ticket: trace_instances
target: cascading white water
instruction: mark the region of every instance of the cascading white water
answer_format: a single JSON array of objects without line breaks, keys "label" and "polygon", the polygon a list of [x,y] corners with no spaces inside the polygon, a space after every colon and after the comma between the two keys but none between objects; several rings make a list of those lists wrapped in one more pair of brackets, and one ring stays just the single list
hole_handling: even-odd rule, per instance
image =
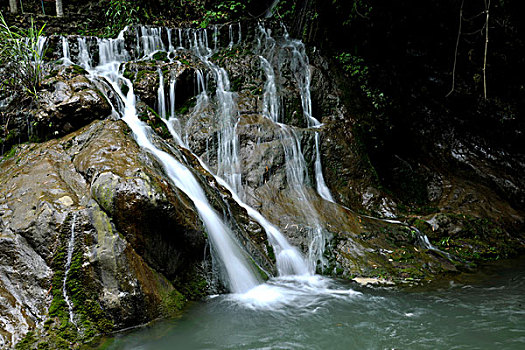
[{"label": "cascading white water", "polygon": [[[218,147],[218,156],[217,181],[231,192],[234,200],[247,210],[248,214],[264,228],[274,249],[279,275],[310,275],[314,269],[308,267],[307,263],[296,248],[290,245],[280,231],[255,210],[241,200],[242,191],[238,155],[238,142],[235,130],[236,121],[232,116],[237,117],[234,95],[230,90],[229,81],[226,71],[209,61],[213,51],[208,45],[207,30],[189,32],[187,29],[186,34],[190,48],[214,74],[217,83],[215,100],[217,100],[218,109],[216,117],[220,127]],[[175,141],[182,147],[188,148],[188,142],[190,126],[204,111],[208,106],[210,101],[203,72],[196,70],[196,78],[198,91],[196,104],[186,124],[186,133],[184,137],[180,131],[181,125],[175,114],[175,78],[170,81],[169,101],[170,115],[169,120],[163,119]],[[159,100],[159,108],[168,108],[165,103],[164,80],[160,77],[160,85],[158,90]],[[230,43],[234,40],[233,26],[228,27]],[[218,41],[218,27],[214,27],[214,48]],[[198,158],[204,168],[212,173],[202,159]],[[240,25],[238,40],[242,38]],[[147,35],[155,35],[155,31],[149,31]],[[150,39],[146,41],[151,43],[155,39]],[[140,43],[146,40],[136,40]],[[276,90],[274,96],[277,100]],[[274,115],[278,115],[277,110]]]},{"label": "cascading white water", "polygon": [[[261,34],[258,39],[258,50],[260,54],[261,66],[265,74],[266,79],[263,96],[263,115],[278,125],[280,129],[280,140],[284,151],[287,181],[289,187],[296,197],[296,203],[307,213],[306,218],[310,226],[309,231],[309,240],[308,259],[310,272],[314,273],[318,264],[322,267],[326,264],[323,254],[325,249],[326,239],[317,212],[310,202],[305,190],[307,186],[308,172],[298,135],[292,127],[278,122],[281,118],[280,113],[280,103],[277,91],[276,74],[274,69],[269,60],[278,59],[283,56],[275,52],[281,49],[270,35],[270,31],[260,26],[259,30]],[[309,84],[298,83],[303,105],[303,112],[308,120],[313,119],[309,117],[311,108],[308,103],[309,95]],[[324,190],[319,184],[323,183],[319,153],[318,151],[315,168],[318,192],[322,198],[327,199],[326,192],[331,200],[328,189]],[[316,150],[318,150],[318,132],[315,132]],[[288,47],[288,38],[282,46]],[[282,65],[281,61],[276,64]]]},{"label": "cascading white water", "polygon": [[[307,56],[302,42],[290,39],[287,34],[278,42],[271,36],[271,30],[259,25],[256,51],[260,55],[262,68],[265,73],[266,80],[263,98],[263,114],[274,122],[282,120],[279,114],[281,110],[277,92],[279,88],[276,79],[285,60],[289,60],[294,79],[300,93],[302,108],[307,127],[314,132],[314,152],[315,156],[314,167],[316,190],[320,197],[327,201],[334,202],[323,176],[320,151],[320,134],[318,130],[322,125],[312,114],[312,106],[310,88],[310,70]],[[310,231],[309,260],[311,269],[315,270],[316,265],[319,261],[322,268],[326,263],[323,255],[327,238],[321,226],[317,212],[308,199],[304,189],[307,185],[307,173],[306,164],[298,137],[293,128],[280,123],[276,123],[281,127],[281,140],[286,158],[287,180],[290,188],[294,190],[304,210],[309,213],[308,220],[311,226]],[[277,74],[271,62],[277,66]]]},{"label": "cascading white water", "polygon": [[264,56],[259,56],[261,60],[261,65],[265,73],[266,79],[263,96],[263,114],[274,122],[279,122],[279,116],[280,106],[278,94],[276,85],[275,80],[275,72],[272,66],[268,60]]},{"label": "cascading white water", "polygon": [[[215,176],[219,184],[228,189],[232,195],[232,198],[242,207],[247,210],[248,215],[260,224],[267,234],[268,239],[274,250],[276,258],[278,272],[280,276],[299,275],[310,275],[311,273],[306,262],[298,250],[290,244],[279,230],[254,209],[242,201],[237,194],[229,185],[226,181],[219,177]],[[182,140],[173,127],[173,117],[168,120],[164,120],[171,134],[175,140]],[[197,157],[202,167],[211,173],[211,172],[201,158]],[[181,141],[177,141],[179,145],[184,146]]]},{"label": "cascading white water", "polygon": [[[210,100],[206,88],[206,83],[202,72],[199,68],[196,72],[196,81],[197,95],[195,107],[193,109],[190,116],[186,122],[185,126],[184,135],[185,144],[188,145],[190,136],[189,133],[191,129],[192,124],[203,114],[205,114],[205,110],[208,106]],[[173,122],[179,122],[178,119],[173,118]]]},{"label": "cascading white water", "polygon": [[72,64],[71,58],[70,51],[69,43],[66,37],[62,37],[61,39],[62,45],[62,50],[63,58],[62,56],[63,61],[63,65],[68,65]]},{"label": "cascading white water", "polygon": [[[285,46],[292,49],[292,60],[291,68],[294,74],[296,82],[300,91],[303,113],[309,127],[318,128],[322,125],[312,114],[312,105],[310,87],[310,69],[308,57],[304,45],[301,41],[289,39],[287,32],[284,37],[286,41]],[[318,194],[324,199],[329,201],[334,202],[330,192],[326,184],[322,173],[321,158],[319,149],[320,137],[319,132],[315,132],[315,152],[316,156],[314,168],[315,170],[316,185]]]},{"label": "cascading white water", "polygon": [[[158,50],[167,50],[171,52],[180,48],[185,44],[200,58],[214,75],[217,84],[215,98],[218,111],[216,117],[222,128],[217,151],[222,156],[218,166],[217,181],[231,191],[234,199],[264,228],[275,251],[279,275],[311,275],[315,270],[315,263],[323,258],[324,238],[319,225],[313,224],[320,229],[313,229],[310,243],[309,264],[307,264],[297,249],[289,244],[279,230],[271,224],[259,213],[241,201],[242,190],[237,156],[238,144],[235,128],[238,117],[236,113],[236,104],[233,93],[229,91],[229,80],[225,70],[210,62],[213,51],[208,45],[208,35],[206,30],[177,29],[179,47],[175,48],[173,44],[164,45],[161,35],[163,30],[152,28],[140,28],[137,32],[135,59],[151,55]],[[207,201],[202,190],[192,193],[194,186],[199,187],[194,178],[188,183],[184,176],[177,178],[177,172],[186,169],[185,176],[192,173],[181,164],[162,151],[158,150],[152,143],[145,125],[137,119],[134,105],[133,87],[118,71],[119,64],[131,58],[124,45],[124,31],[115,39],[98,39],[100,62],[93,70],[88,45],[79,38],[79,62],[97,76],[103,76],[122,97],[125,120],[134,132],[140,145],[149,151],[161,161],[174,184],[185,192],[192,188],[188,195],[195,203],[208,231],[213,227],[219,227],[219,231],[230,230],[218,217]],[[218,239],[210,234],[210,238],[225,269],[229,286],[233,292],[245,291],[260,282],[254,275],[249,264],[242,263],[243,254],[234,239]],[[158,111],[177,143],[187,149],[188,135],[181,137],[184,132],[175,114],[175,94],[176,78],[170,77],[169,83],[169,105],[166,101],[164,77],[159,71]],[[306,169],[297,136],[291,128],[281,124],[282,134],[292,142],[282,142],[290,155],[289,162],[303,165],[290,167],[290,177],[299,179],[294,183],[304,183],[307,174],[301,169]],[[264,114],[274,121],[278,121],[280,108],[277,87],[274,79],[267,79],[264,93],[266,97]],[[207,91],[207,83],[201,71],[197,71],[197,85],[199,92],[193,113],[197,115],[205,109],[211,101]],[[275,75],[271,62],[273,52],[269,55],[261,55],[261,65],[267,76]],[[124,81],[129,90],[126,96],[121,93],[119,87]],[[276,45],[269,34],[262,45]],[[233,40],[233,26],[228,27],[230,44]],[[233,277],[234,274],[251,275],[240,278],[244,283]],[[213,48],[218,45],[218,33],[213,38]],[[305,202],[311,207],[306,196],[303,192]],[[218,251],[224,249],[228,252],[222,254]],[[224,167],[219,171],[221,161]],[[214,34],[219,30],[215,26]],[[245,266],[237,269],[236,265]],[[167,31],[172,39],[171,31]],[[239,26],[239,41],[241,35]],[[206,165],[199,159],[206,169]],[[308,95],[305,100],[308,104]]]},{"label": "cascading white water", "polygon": [[86,39],[84,38],[79,37],[77,40],[78,44],[79,55],[78,56],[78,64],[83,68],[87,70],[91,69],[91,58],[88,46],[87,45]]},{"label": "cascading white water", "polygon": [[[236,106],[234,95],[230,90],[230,82],[226,71],[210,61],[213,50],[209,47],[207,30],[193,31],[189,49],[198,57],[213,74],[217,83],[215,98],[219,111],[215,115],[218,128],[217,136],[218,140],[217,145],[217,175],[224,178],[237,194],[242,194],[242,184],[239,155],[239,145],[235,129],[239,118]],[[201,75],[198,82],[198,86],[203,89],[201,94],[206,94],[198,98],[196,110],[201,110],[207,105],[208,101],[205,84]],[[230,42],[229,49],[234,45],[234,33],[232,25],[228,26]]]},{"label": "cascading white water", "polygon": [[137,43],[138,52],[138,56],[141,57],[148,56],[159,50],[165,51],[165,47],[162,38],[162,28],[158,28],[140,27],[141,34]]},{"label": "cascading white water", "polygon": [[315,273],[318,263],[322,269],[326,263],[325,259],[323,255],[325,247],[326,239],[317,212],[312,205],[305,190],[307,175],[307,169],[299,141],[298,137],[292,128],[282,124],[277,124],[281,127],[280,132],[280,139],[284,150],[287,182],[290,189],[295,195],[296,202],[307,214],[306,219],[311,226],[308,230],[309,236],[308,262],[310,273]]},{"label": "cascading white water", "polygon": [[158,68],[159,79],[159,83],[157,100],[158,104],[158,113],[161,118],[166,118],[167,116],[167,111],[165,94],[164,81],[164,76],[161,70],[159,69]]},{"label": "cascading white water", "polygon": [[[124,48],[123,33],[117,39],[99,40],[99,51],[104,53],[104,59],[99,60],[101,64],[90,72],[95,76],[103,77],[109,83],[124,102],[124,108],[121,112],[123,116],[122,120],[126,122],[133,132],[137,143],[156,157],[163,166],[169,179],[192,200],[204,224],[209,236],[213,251],[219,256],[219,260],[223,268],[224,279],[231,291],[238,293],[246,291],[262,283],[254,267],[235,239],[231,230],[221,219],[209,203],[204,192],[191,171],[179,162],[172,156],[156,147],[151,140],[149,128],[138,119],[135,104],[135,97],[132,83],[119,72],[120,58],[128,56]],[[120,88],[120,84],[127,85],[128,91],[125,96]]]},{"label": "cascading white water", "polygon": [[75,212],[72,217],[71,226],[71,232],[70,239],[68,244],[67,257],[62,288],[63,292],[63,296],[66,303],[68,307],[69,315],[70,322],[76,326],[74,319],[73,307],[72,303],[69,298],[66,287],[67,279],[71,266],[74,249],[75,243],[75,232],[76,218],[77,214]]},{"label": "cascading white water", "polygon": [[[248,214],[262,226],[267,234],[271,245],[274,249],[277,263],[277,269],[280,276],[293,275],[301,275],[310,274],[307,264],[304,259],[296,248],[290,245],[282,233],[259,213],[241,200],[239,196],[239,190],[233,187],[232,184],[240,184],[240,177],[234,181],[230,178],[222,179],[219,171],[216,180],[231,192],[234,199],[237,203],[247,210]],[[226,73],[223,69],[212,66],[218,75],[217,90],[217,96],[220,106],[218,115],[220,120],[230,120],[229,114],[234,103],[231,92],[227,91],[224,81],[228,81]],[[180,133],[176,131],[175,127],[180,125],[179,121],[175,115],[175,78],[170,83],[170,101],[171,115],[169,120],[164,120],[172,136],[180,146],[188,148],[187,136],[184,144]],[[206,86],[202,72],[197,71],[197,87],[199,91],[197,98],[197,102],[192,114],[196,116],[200,114],[207,105],[209,101],[208,94],[206,90]],[[223,140],[230,140],[230,144],[236,144],[235,130],[229,130],[228,134],[223,133]],[[205,47],[192,47],[193,50],[200,53],[205,52],[209,54],[211,50]],[[204,45],[208,42],[204,40],[194,40],[193,43],[197,45]],[[203,161],[197,157],[205,169],[212,173]],[[160,91],[164,88],[159,86],[159,96],[161,95]],[[201,56],[204,61],[209,59]],[[213,31],[217,34],[217,28]],[[159,105],[164,104],[159,101]],[[239,41],[241,36],[239,33]]]}]

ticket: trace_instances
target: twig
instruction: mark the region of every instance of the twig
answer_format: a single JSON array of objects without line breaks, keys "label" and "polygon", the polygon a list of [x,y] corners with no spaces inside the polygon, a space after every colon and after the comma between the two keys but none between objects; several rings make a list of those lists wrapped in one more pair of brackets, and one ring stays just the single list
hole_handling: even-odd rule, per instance
[{"label": "twig", "polygon": [[460,39],[462,30],[462,26],[463,10],[464,0],[462,0],[459,16],[459,25],[457,38],[456,42],[454,59],[452,75],[452,85],[451,89],[445,97],[447,97],[454,91],[455,87],[455,74],[457,61],[458,49]]},{"label": "twig", "polygon": [[470,22],[484,14],[485,14],[485,11],[483,11],[478,14],[468,18],[466,18],[462,16],[462,19],[467,22]]},{"label": "twig", "polygon": [[484,55],[483,76],[484,97],[485,101],[487,98],[487,94],[486,73],[487,55],[488,47],[488,43],[489,39],[488,35],[489,29],[489,12],[490,4],[491,0],[488,0],[487,4],[487,0],[483,0],[485,1],[486,14],[485,31],[485,46]]}]

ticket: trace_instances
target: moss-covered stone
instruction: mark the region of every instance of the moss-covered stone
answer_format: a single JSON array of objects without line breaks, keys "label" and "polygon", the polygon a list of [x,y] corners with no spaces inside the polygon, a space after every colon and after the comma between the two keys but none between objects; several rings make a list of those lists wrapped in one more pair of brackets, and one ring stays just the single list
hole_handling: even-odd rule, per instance
[{"label": "moss-covered stone", "polygon": [[15,349],[16,350],[28,350],[33,349],[35,344],[37,343],[37,339],[34,332],[30,331],[26,335],[21,341],[16,344]]}]

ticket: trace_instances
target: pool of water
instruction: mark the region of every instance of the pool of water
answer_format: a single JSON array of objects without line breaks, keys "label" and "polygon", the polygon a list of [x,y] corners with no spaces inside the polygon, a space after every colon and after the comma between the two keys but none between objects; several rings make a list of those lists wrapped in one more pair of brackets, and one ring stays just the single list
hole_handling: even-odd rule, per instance
[{"label": "pool of water", "polygon": [[513,268],[489,267],[474,275],[424,290],[399,290],[379,288],[369,288],[318,277],[276,279],[243,295],[224,295],[212,297],[190,306],[183,316],[177,319],[158,322],[130,332],[119,334],[104,343],[100,349],[350,349],[525,349],[525,258],[512,263]]}]

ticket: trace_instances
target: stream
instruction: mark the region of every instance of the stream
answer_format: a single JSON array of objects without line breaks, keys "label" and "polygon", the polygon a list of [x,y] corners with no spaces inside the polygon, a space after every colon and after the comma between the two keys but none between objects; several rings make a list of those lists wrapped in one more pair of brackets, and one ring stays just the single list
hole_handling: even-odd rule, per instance
[{"label": "stream", "polygon": [[485,267],[478,273],[435,285],[426,290],[398,290],[387,288],[368,288],[318,277],[311,277],[303,280],[291,278],[273,280],[254,291],[241,295],[223,295],[209,298],[191,305],[180,318],[157,322],[141,328],[119,334],[114,338],[107,340],[99,349],[324,349],[523,349],[525,345],[525,258],[503,265],[499,264]]}]

